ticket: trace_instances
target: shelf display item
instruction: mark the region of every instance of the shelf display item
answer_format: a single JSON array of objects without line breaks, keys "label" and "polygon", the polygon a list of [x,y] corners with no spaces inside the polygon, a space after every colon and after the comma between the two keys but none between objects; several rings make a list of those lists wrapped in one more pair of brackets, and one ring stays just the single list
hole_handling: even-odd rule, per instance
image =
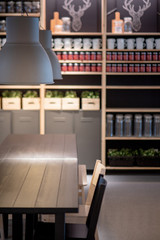
[{"label": "shelf display item", "polygon": [[5,32],[6,30],[6,21],[5,20],[1,20],[0,23],[0,32]]},{"label": "shelf display item", "polygon": [[55,32],[55,25],[63,25],[63,23],[61,19],[59,19],[59,12],[54,12],[53,15],[53,19],[50,20],[50,28],[51,32]]},{"label": "shelf display item", "polygon": [[96,38],[92,39],[92,48],[95,49],[100,49],[102,46],[102,40],[99,38]]},{"label": "shelf display item", "polygon": [[128,137],[132,136],[132,115],[130,114],[125,114],[124,117],[124,136],[128,136]]},{"label": "shelf display item", "polygon": [[156,137],[160,137],[160,114],[155,114],[154,117],[154,126],[153,124],[154,130],[154,136]]},{"label": "shelf display item", "polygon": [[83,48],[82,47],[82,38],[74,38],[73,41],[73,48],[78,50],[79,49]]},{"label": "shelf display item", "polygon": [[62,28],[63,32],[70,32],[71,30],[71,21],[70,17],[62,17]]},{"label": "shelf display item", "polygon": [[6,2],[5,1],[1,1],[0,4],[0,13],[5,13],[6,11]]},{"label": "shelf display item", "polygon": [[135,47],[135,39],[133,38],[130,38],[126,39],[126,45],[127,49],[134,49]]},{"label": "shelf display item", "polygon": [[123,33],[124,29],[124,24],[123,20],[120,19],[120,12],[115,12],[115,19],[112,20],[112,33]]},{"label": "shelf display item", "polygon": [[27,110],[39,110],[40,108],[40,98],[39,98],[37,93],[36,91],[32,91],[28,90],[23,96],[22,101],[22,109]]},{"label": "shelf display item", "polygon": [[142,38],[138,38],[140,37],[136,38],[136,49],[137,49],[141,50],[145,48],[144,40],[146,39]]},{"label": "shelf display item", "polygon": [[21,13],[22,11],[22,2],[20,1],[18,1],[14,4],[16,4],[15,9],[16,9],[16,13]]},{"label": "shelf display item", "polygon": [[154,38],[147,38],[146,41],[146,48],[149,49],[154,49]]},{"label": "shelf display item", "polygon": [[160,38],[156,38],[158,39],[155,39],[155,47],[156,49],[160,49]]},{"label": "shelf display item", "polygon": [[116,118],[115,129],[115,135],[121,137],[123,136],[123,123],[124,119],[123,121],[123,115],[121,114],[116,114]]},{"label": "shelf display item", "polygon": [[132,33],[132,18],[130,17],[125,17],[124,20],[124,33]]},{"label": "shelf display item", "polygon": [[148,114],[145,114],[144,117],[144,136],[147,137],[151,137],[152,135],[152,115]]},{"label": "shelf display item", "polygon": [[113,114],[107,114],[106,117],[106,136],[111,137],[113,136]]}]

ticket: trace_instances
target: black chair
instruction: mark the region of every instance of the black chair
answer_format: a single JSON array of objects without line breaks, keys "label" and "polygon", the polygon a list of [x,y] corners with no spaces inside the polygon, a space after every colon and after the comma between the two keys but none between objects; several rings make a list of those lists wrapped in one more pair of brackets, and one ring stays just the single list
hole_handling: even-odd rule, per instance
[{"label": "black chair", "polygon": [[[106,181],[103,177],[103,175],[100,175],[98,180],[92,201],[87,219],[86,224],[66,224],[66,239],[69,240],[80,240],[84,239],[89,240],[95,240],[95,233],[99,215],[103,198],[105,190],[107,183]],[[46,240],[54,239],[54,223],[39,222],[37,225],[35,233],[34,240]]]}]

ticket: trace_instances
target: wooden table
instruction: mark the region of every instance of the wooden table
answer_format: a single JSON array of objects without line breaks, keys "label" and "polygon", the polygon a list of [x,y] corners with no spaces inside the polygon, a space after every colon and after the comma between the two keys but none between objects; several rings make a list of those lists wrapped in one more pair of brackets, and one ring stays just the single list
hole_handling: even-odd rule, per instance
[{"label": "wooden table", "polygon": [[[22,214],[55,214],[55,239],[65,239],[65,213],[78,212],[78,191],[77,156],[75,135],[57,135],[9,135],[0,146],[0,213],[6,213],[13,214],[13,227],[15,223],[14,216],[16,216],[16,222],[19,218],[19,227],[21,223]],[[13,239],[16,240],[22,239],[22,232],[17,232],[14,227],[13,232]]]}]

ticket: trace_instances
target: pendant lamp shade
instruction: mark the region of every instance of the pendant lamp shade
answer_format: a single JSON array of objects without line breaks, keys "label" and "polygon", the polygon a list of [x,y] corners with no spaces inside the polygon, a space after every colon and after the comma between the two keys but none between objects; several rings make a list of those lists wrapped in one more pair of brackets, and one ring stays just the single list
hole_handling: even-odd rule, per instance
[{"label": "pendant lamp shade", "polygon": [[53,76],[52,67],[48,56],[39,41],[39,22],[38,18],[32,17],[17,16],[15,17],[7,17],[6,22],[7,40],[0,53],[0,84],[19,85],[24,85],[49,84],[53,84]]},{"label": "pendant lamp shade", "polygon": [[52,50],[51,47],[51,43],[52,35],[50,30],[40,30],[39,33],[39,38],[40,42],[48,55],[49,58],[51,63],[53,74],[54,80],[60,80],[62,79],[61,70],[60,64],[56,55]]}]

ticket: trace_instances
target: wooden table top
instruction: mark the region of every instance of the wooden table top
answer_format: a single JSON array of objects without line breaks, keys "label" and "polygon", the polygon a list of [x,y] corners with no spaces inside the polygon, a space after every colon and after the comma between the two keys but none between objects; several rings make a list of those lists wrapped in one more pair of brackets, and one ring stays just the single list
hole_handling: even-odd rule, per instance
[{"label": "wooden table top", "polygon": [[0,146],[0,213],[8,212],[9,213],[49,213],[72,212],[78,212],[78,191],[77,156],[75,135],[69,134],[71,135],[52,135],[9,135]]}]

